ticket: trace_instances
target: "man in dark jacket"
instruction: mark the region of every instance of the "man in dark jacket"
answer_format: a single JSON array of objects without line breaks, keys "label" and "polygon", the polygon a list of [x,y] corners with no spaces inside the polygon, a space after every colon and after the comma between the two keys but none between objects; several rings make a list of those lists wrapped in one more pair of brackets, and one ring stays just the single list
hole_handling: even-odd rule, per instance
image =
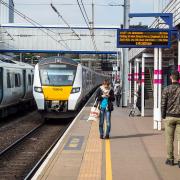
[{"label": "man in dark jacket", "polygon": [[[165,132],[167,151],[167,159],[165,163],[168,165],[174,165],[174,146],[173,146],[175,130],[176,130],[178,141],[180,140],[180,86],[178,82],[179,80],[179,72],[177,71],[173,71],[170,77],[170,78],[172,82],[172,85],[167,86],[163,91],[162,96],[162,103],[161,107],[162,111],[162,118],[165,119]],[[178,157],[178,164],[180,168],[180,157]]]}]

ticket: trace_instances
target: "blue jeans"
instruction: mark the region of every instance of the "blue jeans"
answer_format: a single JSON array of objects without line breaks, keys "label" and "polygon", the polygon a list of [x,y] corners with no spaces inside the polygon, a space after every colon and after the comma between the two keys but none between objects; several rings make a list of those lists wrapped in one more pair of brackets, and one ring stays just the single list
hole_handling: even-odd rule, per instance
[{"label": "blue jeans", "polygon": [[100,114],[99,129],[100,135],[102,135],[103,137],[104,133],[104,127],[103,129],[104,123],[104,119],[106,115],[106,135],[109,135],[111,127],[111,112],[106,110],[107,109],[102,109],[101,111],[100,109]]}]

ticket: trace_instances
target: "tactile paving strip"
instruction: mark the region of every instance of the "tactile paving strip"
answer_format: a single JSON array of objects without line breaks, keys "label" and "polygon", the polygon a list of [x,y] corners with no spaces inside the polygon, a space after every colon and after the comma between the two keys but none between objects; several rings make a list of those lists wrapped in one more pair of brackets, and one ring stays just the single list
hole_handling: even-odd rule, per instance
[{"label": "tactile paving strip", "polygon": [[99,129],[98,122],[94,122],[93,120],[90,132],[89,137],[84,155],[81,166],[79,174],[78,180],[85,180],[83,179],[90,180],[101,180],[101,176],[102,158],[102,141],[99,137]]}]

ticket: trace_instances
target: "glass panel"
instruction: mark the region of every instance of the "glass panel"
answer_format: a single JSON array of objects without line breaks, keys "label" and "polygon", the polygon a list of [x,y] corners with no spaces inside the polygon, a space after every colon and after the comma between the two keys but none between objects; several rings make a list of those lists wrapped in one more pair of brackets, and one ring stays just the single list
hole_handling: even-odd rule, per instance
[{"label": "glass panel", "polygon": [[32,81],[31,83],[32,79],[30,74],[28,74],[28,85],[31,86],[32,85]]},{"label": "glass panel", "polygon": [[47,65],[42,67],[40,71],[42,84],[43,85],[59,86],[64,85],[71,85],[73,84],[76,72],[76,66],[68,65],[60,64],[62,65],[50,64],[52,65]]},{"label": "glass panel", "polygon": [[11,88],[11,81],[10,72],[8,72],[7,75],[7,88]]},{"label": "glass panel", "polygon": [[18,74],[15,74],[15,87],[18,87],[19,86],[18,79]]},{"label": "glass panel", "polygon": [[0,70],[0,103],[2,99],[3,87],[3,71],[1,67]]}]

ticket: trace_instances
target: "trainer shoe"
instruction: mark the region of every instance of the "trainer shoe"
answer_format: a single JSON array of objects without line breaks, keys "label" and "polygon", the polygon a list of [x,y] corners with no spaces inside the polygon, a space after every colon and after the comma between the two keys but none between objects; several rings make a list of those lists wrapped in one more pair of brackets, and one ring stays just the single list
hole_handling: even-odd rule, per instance
[{"label": "trainer shoe", "polygon": [[167,165],[173,166],[174,164],[174,160],[172,159],[167,159],[165,163]]},{"label": "trainer shoe", "polygon": [[107,135],[106,134],[105,139],[109,139],[109,135]]},{"label": "trainer shoe", "polygon": [[103,139],[103,135],[100,135],[100,139]]}]

